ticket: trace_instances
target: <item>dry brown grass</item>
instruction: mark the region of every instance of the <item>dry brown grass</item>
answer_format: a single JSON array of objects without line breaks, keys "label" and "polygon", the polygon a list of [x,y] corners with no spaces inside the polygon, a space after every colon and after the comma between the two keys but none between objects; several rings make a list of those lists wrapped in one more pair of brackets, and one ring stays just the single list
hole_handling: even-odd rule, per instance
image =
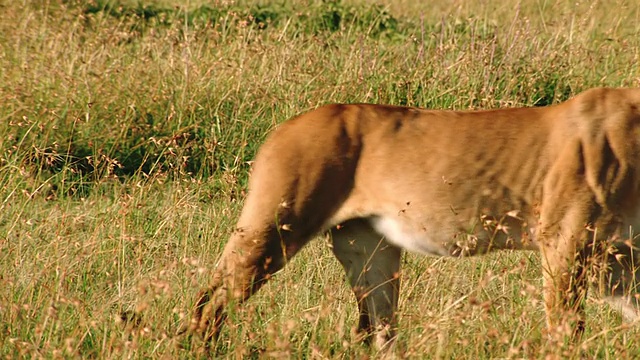
[{"label": "dry brown grass", "polygon": [[[270,128],[297,113],[330,102],[372,102],[459,109],[555,103],[591,86],[640,86],[640,6],[635,1],[593,2],[502,1],[499,5],[467,1],[418,2],[405,0],[384,3],[299,1],[284,5],[255,2],[194,1],[175,7],[171,1],[48,1],[0,1],[0,323],[0,354],[5,357],[66,358],[197,358],[189,342],[172,336],[192,306],[196,292],[205,283],[237,216],[252,155]],[[549,346],[545,340],[537,254],[502,253],[465,260],[425,258],[407,254],[404,259],[400,343],[407,358],[542,358],[547,357],[633,358],[637,356],[638,330],[624,326],[618,315],[594,298],[588,303],[588,332],[578,348]],[[232,314],[217,350],[229,357],[353,358],[372,355],[354,340],[355,304],[339,267],[322,240],[315,241],[246,306]]]}]

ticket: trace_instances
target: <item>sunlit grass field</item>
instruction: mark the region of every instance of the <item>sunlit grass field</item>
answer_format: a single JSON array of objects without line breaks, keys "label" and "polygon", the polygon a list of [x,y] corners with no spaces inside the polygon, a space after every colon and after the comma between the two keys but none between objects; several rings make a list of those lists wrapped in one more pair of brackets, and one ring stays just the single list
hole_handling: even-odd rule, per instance
[{"label": "sunlit grass field", "polygon": [[[243,202],[250,161],[269,130],[294,115],[329,102],[367,102],[449,109],[473,109],[554,104],[593,86],[640,86],[640,3],[633,0],[390,1],[335,0],[255,1],[0,0],[0,356],[11,358],[198,358],[198,341],[174,335],[188,318],[199,289],[206,285]],[[480,359],[499,358],[582,358],[619,359],[640,357],[640,330],[623,323],[619,315],[594,296],[587,301],[587,332],[576,346],[551,345],[546,339],[538,254],[502,252],[474,259],[441,259],[405,254],[403,260],[398,358]],[[357,308],[342,270],[321,237],[309,246],[242,308],[232,312],[216,349],[218,356],[233,358],[376,358],[376,354],[356,341]]]}]

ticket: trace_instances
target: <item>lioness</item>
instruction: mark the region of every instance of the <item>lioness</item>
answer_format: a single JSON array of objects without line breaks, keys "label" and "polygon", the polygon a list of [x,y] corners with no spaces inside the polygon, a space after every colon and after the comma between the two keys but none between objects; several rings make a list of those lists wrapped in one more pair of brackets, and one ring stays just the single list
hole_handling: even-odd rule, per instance
[{"label": "lioness", "polygon": [[377,348],[388,349],[394,340],[400,280],[398,275],[402,250],[442,256],[468,256],[500,249],[540,249],[544,280],[544,301],[550,335],[569,325],[573,336],[581,334],[584,326],[584,305],[591,259],[604,271],[597,287],[632,319],[637,315],[635,256],[631,243],[634,228],[640,229],[640,89],[597,89],[589,90],[561,104],[548,107],[459,112],[376,105],[327,105],[285,122],[271,134],[257,154],[249,186],[249,192],[236,229],[225,248],[208,288],[201,293],[189,328],[210,340],[218,334],[227,304],[243,302],[255,292],[310,240],[321,232],[330,232],[333,252],[344,267],[356,297],[360,313],[358,328]]}]

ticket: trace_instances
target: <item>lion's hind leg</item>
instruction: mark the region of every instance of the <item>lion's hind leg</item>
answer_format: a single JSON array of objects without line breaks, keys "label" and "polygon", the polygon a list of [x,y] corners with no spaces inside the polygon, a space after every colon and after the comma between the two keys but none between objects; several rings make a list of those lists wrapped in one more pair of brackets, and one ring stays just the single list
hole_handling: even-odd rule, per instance
[{"label": "lion's hind leg", "polygon": [[[284,196],[269,196],[262,183],[249,194],[236,228],[229,239],[217,264],[208,287],[201,291],[189,328],[191,332],[203,335],[207,347],[217,339],[227,308],[243,302],[256,292],[273,274],[283,268],[289,259],[295,255],[322,227],[320,220],[324,218],[312,219],[303,212],[296,212],[291,204],[281,200]],[[286,195],[285,191],[278,192]],[[311,211],[305,207],[304,211]]]},{"label": "lion's hind leg", "polygon": [[316,235],[323,231],[335,211],[342,203],[351,186],[350,182],[337,175],[326,181],[322,177],[331,175],[331,171],[326,170],[318,181],[301,176],[284,176],[286,170],[279,161],[274,160],[268,163],[264,161],[260,164],[250,183],[250,190],[236,228],[224,249],[208,287],[201,292],[189,327],[192,332],[204,335],[206,347],[217,338],[227,308],[243,302],[253,294],[276,272],[285,266],[287,262],[291,258]]},{"label": "lion's hind leg", "polygon": [[189,327],[190,332],[202,335],[207,347],[217,339],[227,308],[242,303],[257,291],[273,274],[281,269],[286,263],[309,239],[311,235],[289,232],[276,226],[272,226],[259,230],[239,228],[234,232],[226,246],[213,274],[212,279],[208,287],[201,291]]},{"label": "lion's hind leg", "polygon": [[400,281],[399,277],[401,250],[385,241],[383,237],[372,228],[366,219],[349,220],[337,229],[332,230],[332,250],[344,268],[357,300],[359,311],[359,319],[358,330],[369,344],[371,341],[377,350],[388,351],[395,340],[396,314]]}]

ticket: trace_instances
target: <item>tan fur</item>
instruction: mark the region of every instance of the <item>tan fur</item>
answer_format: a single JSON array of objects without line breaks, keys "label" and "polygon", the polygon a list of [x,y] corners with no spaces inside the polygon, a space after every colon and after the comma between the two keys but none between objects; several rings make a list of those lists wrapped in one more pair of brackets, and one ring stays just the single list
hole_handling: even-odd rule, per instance
[{"label": "tan fur", "polygon": [[522,108],[464,112],[375,105],[327,105],[287,121],[271,134],[257,155],[246,201],[235,232],[226,246],[209,287],[202,292],[190,328],[210,339],[218,334],[227,304],[244,301],[313,237],[327,231],[332,235],[333,251],[346,270],[358,302],[360,314],[359,328],[379,349],[391,346],[395,335],[401,249],[437,255],[467,256],[499,249],[540,249],[543,258],[544,300],[550,334],[558,334],[568,327],[574,336],[582,331],[589,269],[602,268],[596,288],[630,318],[637,317],[635,255],[630,241],[633,227],[640,230],[640,89],[592,89],[558,105],[540,108]]}]

